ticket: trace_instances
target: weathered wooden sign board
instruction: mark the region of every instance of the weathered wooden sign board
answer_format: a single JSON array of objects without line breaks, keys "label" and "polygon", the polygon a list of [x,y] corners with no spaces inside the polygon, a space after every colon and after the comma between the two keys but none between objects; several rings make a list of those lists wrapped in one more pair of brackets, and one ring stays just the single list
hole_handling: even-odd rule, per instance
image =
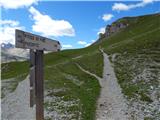
[{"label": "weathered wooden sign board", "polygon": [[59,41],[54,40],[44,37],[37,35],[31,34],[33,33],[25,32],[20,30],[16,30],[16,44],[15,44],[17,48],[30,49],[40,50],[53,51],[59,51],[61,48]]},{"label": "weathered wooden sign board", "polygon": [[61,47],[59,41],[53,40],[37,35],[35,35],[31,33],[19,30],[16,30],[15,33],[15,38],[16,42],[15,45],[17,48],[30,49],[30,107],[33,107],[35,103],[36,105],[36,120],[44,120],[44,110],[43,105],[44,97],[43,78],[44,80],[43,63],[43,52],[44,50],[49,51],[53,51],[55,52],[60,51]]}]

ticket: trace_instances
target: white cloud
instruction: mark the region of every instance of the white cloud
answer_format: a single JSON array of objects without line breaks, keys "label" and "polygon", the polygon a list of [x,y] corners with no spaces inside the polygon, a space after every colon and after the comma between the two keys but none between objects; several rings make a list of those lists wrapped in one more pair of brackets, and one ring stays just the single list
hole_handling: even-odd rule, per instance
[{"label": "white cloud", "polygon": [[20,25],[18,21],[8,20],[0,20],[0,26],[1,24],[0,29],[0,37],[1,35],[0,39],[1,39],[0,43],[8,43],[15,44],[15,29],[19,29],[23,30],[25,28],[21,26]]},{"label": "white cloud", "polygon": [[27,49],[15,48],[11,48],[6,50],[5,49],[5,53],[10,55],[22,57],[24,58],[28,58],[29,56],[29,50]]},{"label": "white cloud", "polygon": [[29,6],[33,4],[38,2],[38,0],[0,0],[0,6],[1,6],[7,9],[15,9]]},{"label": "white cloud", "polygon": [[114,16],[115,15],[109,14],[104,14],[102,18],[104,21],[108,21],[112,19]]},{"label": "white cloud", "polygon": [[94,44],[95,40],[91,40],[91,41],[87,43],[88,42],[82,41],[78,41],[77,43],[84,46],[85,47],[86,47],[90,46],[93,42]]},{"label": "white cloud", "polygon": [[136,8],[141,7],[143,7],[147,5],[148,4],[152,3],[154,0],[141,0],[143,1],[135,4],[127,4],[129,5],[122,3],[116,3],[112,6],[112,10],[119,11],[125,11]]},{"label": "white cloud", "polygon": [[155,1],[156,0],[143,0],[144,3],[151,3]]},{"label": "white cloud", "polygon": [[75,34],[75,32],[72,26],[68,21],[62,20],[56,20],[51,18],[50,16],[41,14],[38,10],[33,7],[30,7],[29,11],[32,15],[32,19],[34,20],[34,25],[32,25],[32,30],[39,33],[43,34],[45,36],[56,36],[54,37],[61,36],[74,36]]},{"label": "white cloud", "polygon": [[112,6],[112,10],[123,11],[128,10],[130,8],[128,6],[122,3],[116,3]]},{"label": "white cloud", "polygon": [[91,40],[92,44],[93,43],[97,40]]},{"label": "white cloud", "polygon": [[84,46],[86,47],[90,46],[92,43],[88,43]]},{"label": "white cloud", "polygon": [[102,29],[101,27],[97,33],[99,36],[100,33],[104,33],[105,31],[105,27],[102,27]]},{"label": "white cloud", "polygon": [[62,49],[72,48],[73,46],[69,44],[64,44],[63,46],[62,44]]},{"label": "white cloud", "polygon": [[85,47],[88,47],[89,46],[97,40],[91,40],[89,43],[85,44]]},{"label": "white cloud", "polygon": [[78,41],[77,43],[81,45],[86,45],[88,43],[84,41]]}]

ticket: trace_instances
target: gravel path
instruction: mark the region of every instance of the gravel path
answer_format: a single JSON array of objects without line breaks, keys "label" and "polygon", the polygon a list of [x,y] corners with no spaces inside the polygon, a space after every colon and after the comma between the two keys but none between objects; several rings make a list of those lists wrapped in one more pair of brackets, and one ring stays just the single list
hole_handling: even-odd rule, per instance
[{"label": "gravel path", "polygon": [[21,82],[20,82],[15,91],[9,94],[1,100],[2,120],[35,120],[35,107],[31,108],[30,107],[30,102],[29,104],[30,99],[29,94],[29,76],[27,76],[27,78]]},{"label": "gravel path", "polygon": [[101,88],[101,90],[99,98],[97,102],[96,119],[97,120],[129,120],[129,118],[130,118],[128,113],[129,113],[128,109],[127,102],[122,93],[121,92],[121,88],[117,81],[117,79],[115,75],[114,70],[110,62],[107,54],[102,51],[104,50],[99,50],[102,52],[104,59],[103,77],[103,78],[98,77],[97,75],[90,72],[91,71],[86,70],[79,65],[77,64],[78,67],[84,72],[94,77],[99,81]]},{"label": "gravel path", "polygon": [[124,98],[122,92],[121,94],[121,89],[117,81],[114,71],[113,67],[112,67],[107,54],[104,53],[102,49],[101,51],[103,54],[104,60],[103,77],[102,82],[101,80],[102,86],[100,96],[97,103],[96,119],[99,120],[129,120],[129,118],[127,114],[127,107],[126,100]]}]

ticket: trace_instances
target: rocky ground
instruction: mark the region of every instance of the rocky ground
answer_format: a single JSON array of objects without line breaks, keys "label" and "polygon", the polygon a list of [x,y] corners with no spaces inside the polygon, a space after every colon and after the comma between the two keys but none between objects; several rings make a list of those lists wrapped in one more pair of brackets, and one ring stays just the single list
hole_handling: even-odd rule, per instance
[{"label": "rocky ground", "polygon": [[[2,120],[35,120],[35,106],[31,108],[30,105],[30,93],[29,76],[27,76],[26,79],[20,82],[14,91],[8,91],[9,88],[7,87],[10,82],[14,82],[14,81],[16,78],[4,80],[2,84],[4,89],[3,90],[4,97],[3,97],[1,102],[2,112]],[[51,120],[49,119],[56,120],[69,120],[73,118],[78,114],[79,118],[79,120],[81,120],[81,112],[76,109],[72,112],[69,110],[72,108],[77,108],[77,105],[78,107],[80,102],[78,99],[68,100],[63,100],[63,97],[54,96],[53,94],[58,94],[61,92],[67,91],[66,90],[66,88],[63,88],[59,89],[45,90],[44,95],[45,95],[44,100],[45,111],[44,112],[45,120]],[[73,80],[73,77],[68,75],[65,76]],[[81,84],[80,82],[74,81],[77,84]],[[12,85],[10,84],[10,86],[14,86]]]},{"label": "rocky ground", "polygon": [[29,94],[29,75],[26,79],[19,83],[19,84],[14,92],[8,94],[3,98],[1,102],[3,103],[1,104],[2,110],[2,120],[34,120],[35,118],[35,107],[31,108],[28,106],[30,105],[29,100],[30,102],[29,97],[30,99]]}]

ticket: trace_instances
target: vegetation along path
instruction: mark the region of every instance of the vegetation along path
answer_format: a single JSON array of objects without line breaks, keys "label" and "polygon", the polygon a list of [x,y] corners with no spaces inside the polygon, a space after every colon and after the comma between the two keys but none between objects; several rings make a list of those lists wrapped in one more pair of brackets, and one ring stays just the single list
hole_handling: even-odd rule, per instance
[{"label": "vegetation along path", "polygon": [[121,94],[121,89],[119,84],[117,83],[117,79],[115,75],[114,70],[110,62],[107,54],[102,51],[104,50],[100,49],[101,53],[102,52],[104,59],[103,76],[103,78],[100,78],[96,75],[86,70],[79,65],[77,65],[82,71],[92,76],[93,76],[98,79],[101,86],[101,90],[99,98],[97,102],[96,119],[99,120],[129,120],[128,112],[127,107],[128,109],[126,101],[122,93]]}]

